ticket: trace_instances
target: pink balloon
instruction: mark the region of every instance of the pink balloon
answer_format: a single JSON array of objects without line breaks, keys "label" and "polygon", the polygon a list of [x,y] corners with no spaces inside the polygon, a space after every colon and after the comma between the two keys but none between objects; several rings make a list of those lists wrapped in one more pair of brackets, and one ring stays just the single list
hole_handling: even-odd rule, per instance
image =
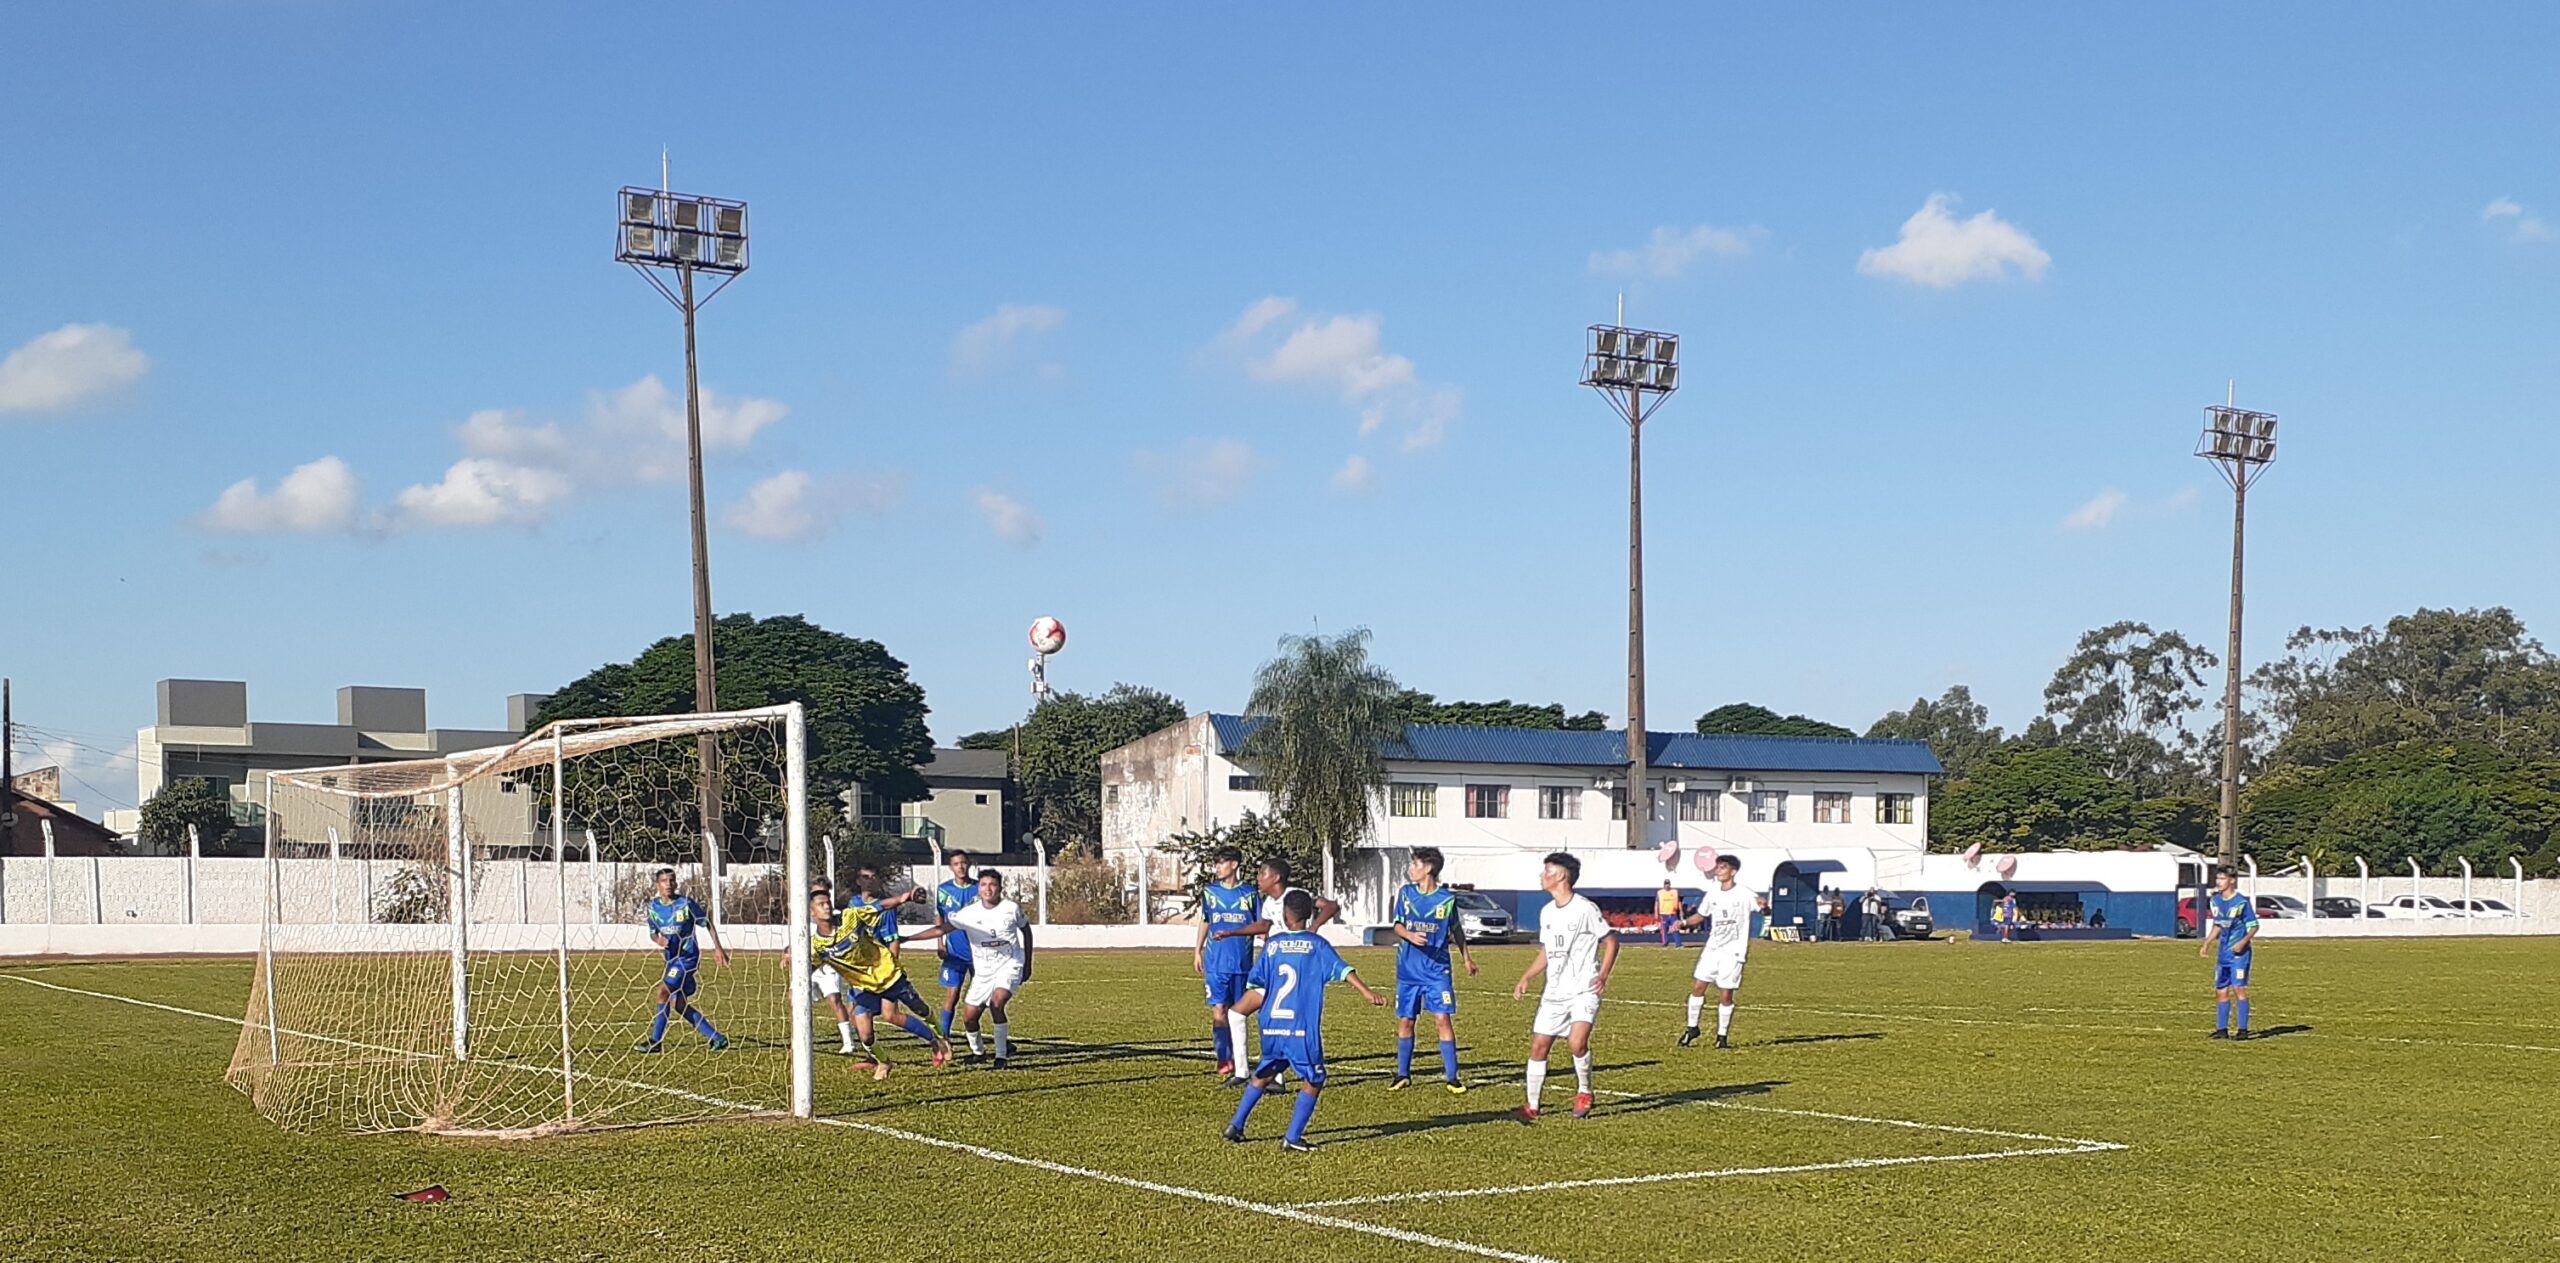
[{"label": "pink balloon", "polygon": [[1978,866],[1979,859],[1982,849],[1981,844],[1977,843],[1965,849],[1961,855],[1962,860],[1970,867]]},{"label": "pink balloon", "polygon": [[1679,859],[1680,849],[1676,840],[1666,840],[1657,847],[1657,856],[1666,869],[1676,867]]},{"label": "pink balloon", "polygon": [[1998,858],[1995,866],[1999,875],[2004,878],[2013,877],[2019,863],[2015,855],[2003,855]]},{"label": "pink balloon", "polygon": [[1702,873],[1711,872],[1718,857],[1712,849],[1702,849],[1694,852],[1694,865]]}]

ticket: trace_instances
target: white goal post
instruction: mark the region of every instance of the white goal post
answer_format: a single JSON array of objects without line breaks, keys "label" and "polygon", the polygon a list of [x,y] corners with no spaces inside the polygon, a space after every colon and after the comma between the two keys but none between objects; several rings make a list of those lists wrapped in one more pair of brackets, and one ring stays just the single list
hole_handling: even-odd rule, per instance
[{"label": "white goal post", "polygon": [[[796,703],[729,712],[557,721],[509,745],[437,757],[271,772],[266,789],[266,911],[248,1011],[228,1077],[268,1117],[293,1130],[531,1135],[752,1113],[811,1115],[814,1078],[807,896],[810,880],[805,712]],[[646,913],[665,870],[706,919],[689,957],[654,943]],[[339,863],[285,864],[293,856],[361,859],[360,916],[344,916]],[[328,872],[325,892],[286,877],[288,866]]]}]

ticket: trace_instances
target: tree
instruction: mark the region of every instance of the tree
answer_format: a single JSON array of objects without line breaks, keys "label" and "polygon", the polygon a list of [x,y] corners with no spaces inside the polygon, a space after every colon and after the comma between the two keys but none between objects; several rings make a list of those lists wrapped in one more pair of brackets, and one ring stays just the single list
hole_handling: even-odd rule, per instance
[{"label": "tree", "polygon": [[1949,687],[1936,701],[1918,697],[1909,709],[1889,712],[1872,724],[1866,734],[1870,738],[1891,738],[1926,741],[1944,765],[1948,778],[1962,778],[1978,760],[2000,746],[2004,735],[1998,726],[1988,724],[1988,708],[1973,701],[1968,686],[1960,684]]},{"label": "tree", "polygon": [[213,781],[188,776],[166,784],[140,808],[140,839],[155,853],[182,855],[189,853],[188,827],[194,825],[202,855],[252,854],[254,849],[242,844],[235,853],[235,830],[231,798]]},{"label": "tree", "polygon": [[1396,680],[1368,659],[1369,632],[1355,629],[1329,639],[1320,635],[1282,637],[1278,655],[1259,668],[1246,713],[1263,719],[1238,752],[1254,765],[1272,799],[1273,815],[1338,856],[1367,836],[1385,790],[1385,749],[1402,743],[1404,728]]},{"label": "tree", "polygon": [[1173,834],[1156,849],[1178,859],[1185,875],[1184,884],[1196,901],[1200,890],[1213,878],[1213,853],[1221,847],[1234,846],[1243,855],[1241,872],[1248,882],[1261,861],[1275,857],[1287,863],[1294,877],[1315,872],[1321,863],[1321,852],[1310,835],[1273,816],[1266,816],[1247,809],[1238,821],[1201,830]]},{"label": "tree", "polygon": [[[1064,691],[1035,706],[1020,727],[1020,760],[1014,771],[1021,788],[1027,825],[1051,842],[1099,841],[1101,812],[1101,755],[1184,719],[1187,713],[1181,701],[1153,688],[1120,683],[1099,697]],[[1000,731],[988,735],[1009,738],[1003,748],[1009,748],[1011,733]]]},{"label": "tree", "polygon": [[2383,629],[2299,629],[2287,639],[2287,656],[2258,668],[2251,681],[2263,696],[2267,723],[2279,735],[2273,756],[2277,762],[2318,766],[2340,762],[2357,752],[2415,740],[2479,742],[2525,757],[2560,754],[2560,664],[2508,609],[2422,609],[2392,619]]},{"label": "tree", "polygon": [[[719,705],[730,710],[799,701],[805,706],[808,772],[812,802],[830,798],[857,782],[889,802],[906,802],[928,796],[919,768],[932,756],[924,691],[908,677],[906,666],[876,641],[837,634],[795,615],[758,619],[747,613],[719,618],[713,630]],[[679,713],[696,710],[691,635],[660,639],[631,661],[601,666],[553,693],[533,721],[535,728],[559,719]],[[673,769],[635,766],[636,762],[680,757],[657,747],[638,747],[627,757],[584,758],[569,764],[572,801],[611,801],[602,788],[607,781],[639,778],[670,779]],[[780,811],[779,802],[758,801],[759,791],[771,798],[780,787],[742,781],[726,788],[722,813],[731,839],[752,835],[754,819]],[[669,820],[649,825],[674,847],[700,823]],[[693,758],[690,744],[680,758]]]},{"label": "tree", "polygon": [[2241,824],[2243,844],[2263,867],[2290,862],[2295,855],[2322,855],[2336,861],[2361,857],[2377,868],[2396,869],[2413,857],[2429,870],[2442,871],[2463,858],[2486,870],[2502,869],[2508,856],[2529,857],[2532,872],[2549,872],[2552,866],[2555,825],[2560,827],[2560,762],[2523,759],[2486,742],[2419,740],[2357,752],[2329,766],[2280,766],[2248,787]]},{"label": "tree", "polygon": [[2107,850],[2121,843],[2132,821],[2133,802],[2125,786],[2103,774],[2085,749],[2070,746],[2041,748],[2014,741],[1980,760],[1967,777],[1954,781],[1930,805],[1931,842],[1936,849],[1950,851],[1978,844],[1995,851]]},{"label": "tree", "polygon": [[1013,729],[994,729],[965,734],[955,742],[955,748],[974,751],[1010,751],[1013,739]]},{"label": "tree", "polygon": [[2061,739],[2090,751],[2100,767],[2123,782],[2135,797],[2205,784],[2203,743],[2184,723],[2203,705],[2204,672],[2218,665],[2219,659],[2175,631],[2156,632],[2143,622],[2123,621],[2086,632],[2045,690],[2046,712],[2058,719]]},{"label": "tree", "polygon": [[1507,698],[1495,702],[1439,701],[1431,694],[1406,688],[1398,693],[1397,708],[1408,724],[1531,728],[1535,729],[1600,731],[1606,727],[1608,716],[1595,710],[1569,715],[1561,703],[1538,705],[1514,702]]},{"label": "tree", "polygon": [[1802,714],[1783,716],[1768,708],[1750,703],[1731,703],[1706,712],[1695,721],[1695,731],[1704,735],[1747,735],[1852,737],[1856,734],[1849,728],[1812,719]]}]

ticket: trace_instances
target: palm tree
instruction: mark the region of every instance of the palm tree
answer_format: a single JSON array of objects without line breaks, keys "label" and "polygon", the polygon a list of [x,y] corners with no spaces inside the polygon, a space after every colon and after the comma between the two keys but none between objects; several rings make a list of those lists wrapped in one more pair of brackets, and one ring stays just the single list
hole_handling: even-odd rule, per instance
[{"label": "palm tree", "polygon": [[1384,750],[1404,738],[1399,685],[1387,671],[1369,662],[1369,631],[1356,628],[1329,639],[1320,635],[1282,637],[1278,656],[1259,668],[1246,713],[1264,720],[1246,740],[1240,753],[1253,762],[1271,799],[1274,814],[1321,846],[1328,863],[1365,839],[1384,796],[1387,779]]}]

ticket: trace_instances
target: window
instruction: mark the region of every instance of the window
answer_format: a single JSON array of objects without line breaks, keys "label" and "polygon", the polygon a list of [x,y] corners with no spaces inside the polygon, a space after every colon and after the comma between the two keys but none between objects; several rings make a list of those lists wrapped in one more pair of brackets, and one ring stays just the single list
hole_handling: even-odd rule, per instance
[{"label": "window", "polygon": [[1466,805],[1466,816],[1470,818],[1506,818],[1507,812],[1508,784],[1481,785],[1470,784],[1465,787]]},{"label": "window", "polygon": [[1748,820],[1752,823],[1784,823],[1786,819],[1786,801],[1788,796],[1785,791],[1765,790],[1752,792],[1749,796]]},{"label": "window", "polygon": [[1843,792],[1817,792],[1812,795],[1814,800],[1813,817],[1815,823],[1845,824],[1850,822],[1851,795]]},{"label": "window", "polygon": [[1719,820],[1720,793],[1713,790],[1689,789],[1680,793],[1678,805],[1678,820],[1685,822],[1715,822]]},{"label": "window", "polygon": [[1259,777],[1252,775],[1229,775],[1229,787],[1231,791],[1252,792],[1263,792],[1263,786]]},{"label": "window", "polygon": [[1880,793],[1876,800],[1876,823],[1910,825],[1914,819],[1914,795],[1906,793]]},{"label": "window", "polygon": [[1116,805],[1120,785],[1115,784],[1106,784],[1103,788],[1103,802],[1106,807]]},{"label": "window", "polygon": [[[1625,820],[1627,799],[1625,789],[1621,787],[1613,790],[1612,809],[1612,820]],[[1657,792],[1648,787],[1646,796],[1649,820],[1659,818]]]},{"label": "window", "polygon": [[1436,797],[1437,785],[1433,783],[1392,783],[1389,788],[1389,804],[1391,817],[1424,818],[1436,816]]},{"label": "window", "polygon": [[979,793],[974,795],[974,804],[978,806],[984,806],[988,804],[988,795],[984,793]]},{"label": "window", "polygon": [[1550,785],[1539,787],[1539,818],[1554,820],[1574,820],[1580,818],[1581,788],[1577,786]]}]

